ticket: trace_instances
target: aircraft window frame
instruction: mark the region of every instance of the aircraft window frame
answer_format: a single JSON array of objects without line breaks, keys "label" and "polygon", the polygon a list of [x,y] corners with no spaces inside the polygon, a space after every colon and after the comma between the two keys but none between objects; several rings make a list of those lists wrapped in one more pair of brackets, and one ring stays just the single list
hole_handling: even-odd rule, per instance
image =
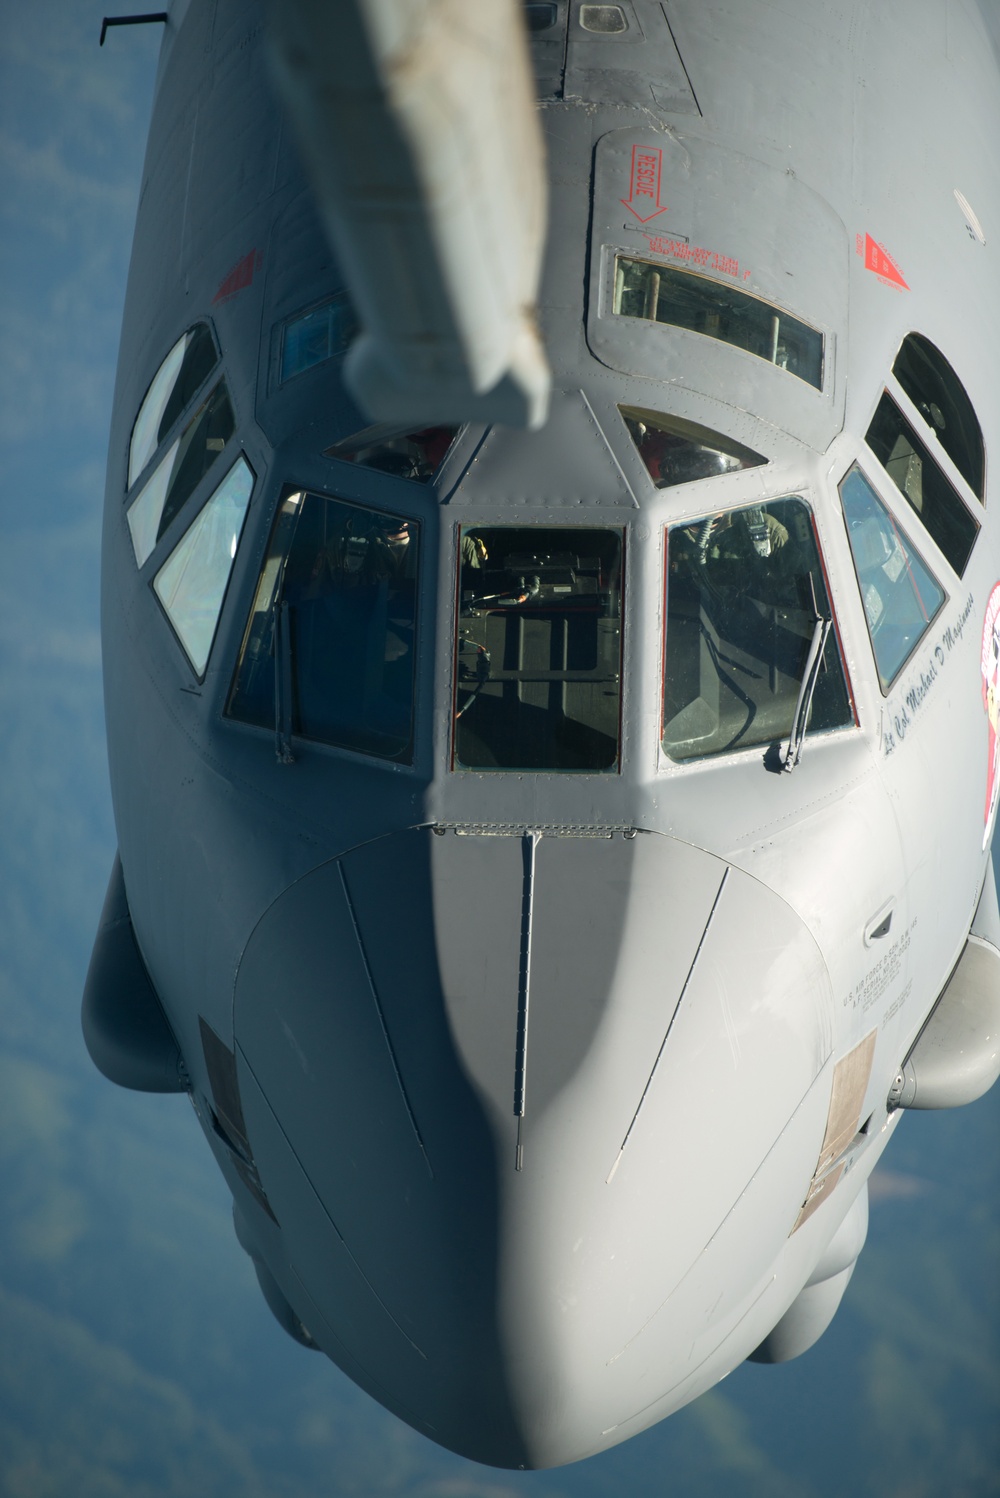
[{"label": "aircraft window frame", "polygon": [[535,33],[547,30],[554,26],[558,18],[558,7],[554,0],[524,0],[523,7],[525,23],[529,33]]},{"label": "aircraft window frame", "polygon": [[630,28],[624,11],[619,4],[597,4],[585,3],[580,5],[577,16],[580,28],[587,33],[599,35],[624,35]]},{"label": "aircraft window frame", "polygon": [[[937,574],[927,563],[905,528],[898,524],[890,506],[860,464],[856,461],[846,471],[837,486],[852,560],[881,692],[887,697],[947,603],[949,596]],[[878,612],[868,590],[876,585],[876,572],[881,572],[886,580],[880,585],[896,587],[902,582],[904,570],[917,603],[918,612],[923,615],[923,623],[905,643],[905,649],[884,661],[880,649],[885,601],[875,588]],[[881,529],[878,546],[872,533],[866,548],[878,554],[863,566],[855,545],[855,534],[860,539],[859,528],[865,517],[860,516],[852,522],[844,496],[845,487],[855,475],[860,480],[876,510],[881,511],[888,524],[888,530]],[[918,572],[923,572],[940,597],[936,606],[929,612],[918,585]],[[905,584],[902,595],[894,593],[891,600],[898,605],[905,595]],[[887,615],[884,624],[893,623],[892,616]],[[878,522],[878,514],[867,517]],[[917,562],[917,575],[911,564]],[[886,637],[885,645],[891,643],[891,637]]]},{"label": "aircraft window frame", "polygon": [[[799,492],[707,512],[667,523],[663,528],[664,599],[660,675],[660,752],[673,768],[767,747],[770,754],[789,737],[818,622],[830,621],[805,731],[807,737],[857,728],[858,718],[846,654],[831,596],[829,574],[813,505]],[[725,739],[717,742],[725,720]],[[682,725],[668,739],[672,725]]]},{"label": "aircraft window frame", "polygon": [[[294,313],[281,323],[278,335],[277,364],[277,388],[281,388],[290,381],[345,355],[359,328],[358,320],[346,292],[341,291]],[[293,351],[297,332],[302,335],[297,353]],[[305,326],[313,322],[311,330]]]},{"label": "aircraft window frame", "polygon": [[[208,392],[201,404],[189,413],[188,420],[127,504],[126,517],[137,567],[141,569],[202,482],[228,447],[236,431],[236,418],[226,380],[222,376]],[[204,448],[199,452],[198,442],[203,436]]]},{"label": "aircraft window frame", "polygon": [[618,404],[618,410],[635,448],[655,488],[664,489],[765,465],[768,458],[722,434],[673,414],[640,407]]},{"label": "aircraft window frame", "polygon": [[244,454],[240,453],[157,569],[150,586],[198,680],[203,682],[212,652],[256,480],[253,469]]},{"label": "aircraft window frame", "polygon": [[413,764],[417,702],[417,649],[419,638],[423,524],[419,518],[313,489],[285,487],[275,515],[228,692],[225,717],[273,732],[280,760],[290,761],[293,737],[397,764]]},{"label": "aircraft window frame", "polygon": [[912,331],[903,339],[892,366],[894,378],[980,503],[985,504],[986,451],[982,428],[968,393],[949,362],[941,352],[925,335]]},{"label": "aircraft window frame", "polygon": [[960,577],[964,575],[982,526],[890,392],[884,389],[866,433],[866,443],[950,566]]},{"label": "aircraft window frame", "polygon": [[[722,342],[790,374],[818,392],[823,392],[826,376],[826,334],[779,305],[695,271],[615,250],[611,315],[673,327]],[[770,345],[769,351],[749,346],[754,338],[762,337],[761,329],[751,323],[769,315],[770,325],[766,337]],[[625,267],[646,270],[645,285],[628,287],[625,283]],[[621,304],[626,296],[642,298],[642,310],[623,312]],[[667,313],[674,309],[675,315],[664,315],[664,292],[673,289],[675,300],[666,302]],[[799,353],[786,341],[782,363],[782,333],[787,339],[798,338]],[[808,362],[809,369],[792,367],[792,359]],[[738,332],[744,333],[744,342],[734,335]]]},{"label": "aircraft window frame", "polygon": [[464,424],[416,428],[388,423],[376,423],[324,449],[323,456],[419,484],[431,484],[440,471],[464,428]]},{"label": "aircraft window frame", "polygon": [[[535,524],[494,522],[460,526],[456,570],[452,697],[451,770],[468,773],[618,774],[621,770],[625,617],[626,527],[607,524]],[[500,552],[501,537],[513,548]],[[479,576],[486,593],[474,591]],[[613,707],[600,699],[614,696]]]},{"label": "aircraft window frame", "polygon": [[[202,318],[185,331],[168,352],[146,390],[131,429],[126,464],[126,492],[130,491],[169,436],[171,431],[209,380],[220,363],[219,349],[210,324]],[[205,363],[206,351],[211,354],[211,362]]]}]

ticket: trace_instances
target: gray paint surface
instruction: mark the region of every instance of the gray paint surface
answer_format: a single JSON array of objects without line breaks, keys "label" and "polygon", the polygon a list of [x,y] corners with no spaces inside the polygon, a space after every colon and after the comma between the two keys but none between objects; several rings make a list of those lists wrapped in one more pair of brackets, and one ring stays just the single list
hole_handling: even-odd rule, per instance
[{"label": "gray paint surface", "polygon": [[[896,1122],[883,1112],[888,1083],[963,945],[981,883],[983,741],[975,631],[966,635],[909,740],[887,755],[924,661],[916,657],[885,706],[879,698],[834,485],[856,454],[895,347],[914,319],[953,353],[919,209],[890,190],[921,154],[889,133],[878,101],[851,95],[856,157],[826,172],[828,117],[804,105],[813,86],[839,108],[855,58],[890,58],[893,17],[853,14],[852,26],[811,8],[780,37],[767,7],[726,16],[726,46],[707,33],[720,8],[673,9],[674,37],[691,70],[705,125],[684,116],[714,204],[728,203],[772,227],[803,220],[796,311],[814,296],[814,318],[837,337],[832,390],[779,393],[784,374],[710,343],[675,373],[687,415],[745,433],[748,409],[762,422],[771,471],[653,493],[610,406],[670,400],[646,368],[598,369],[582,337],[608,313],[597,292],[584,307],[586,184],[592,150],[622,128],[617,106],[545,105],[555,198],[542,310],[560,391],[555,425],[535,439],[465,438],[466,477],[452,463],[446,512],[434,492],[319,460],[352,419],[334,370],[319,371],[308,424],[273,405],[269,433],[251,420],[264,343],[256,256],[271,224],[301,193],[294,166],[260,140],[269,122],[255,110],[257,32],[238,7],[193,7],[171,48],[161,87],[192,143],[187,177],[163,143],[173,130],[169,108],[154,123],[132,285],[164,284],[164,244],[183,276],[156,311],[139,295],[129,297],[112,440],[105,561],[105,638],[113,789],[126,882],[139,944],[204,1103],[211,1093],[199,1057],[199,1012],[258,1074],[264,1061],[241,1031],[244,993],[252,1031],[287,946],[305,957],[289,1020],[329,1047],[322,997],[335,967],[375,1096],[360,1088],[380,1174],[398,1133],[422,1126],[422,1090],[443,1081],[427,1115],[439,1131],[457,1097],[470,1123],[466,1149],[494,1158],[469,1229],[498,1252],[468,1292],[495,1330],[510,1425],[476,1419],[492,1461],[560,1462],[622,1437],[711,1385],[760,1340],[802,1286],[851,1201],[843,1189],[786,1243],[824,1134],[823,1066],[879,1026],[866,1106],[875,1147],[852,1165],[858,1190]],[[454,522],[501,523],[524,494],[571,500],[585,523],[629,526],[622,773],[598,778],[454,774],[448,766]],[[737,755],[686,771],[667,762],[656,745],[664,526],[719,508],[792,490],[814,505],[857,706],[858,728],[808,743],[802,767],[786,780]],[[230,725],[220,716],[279,488],[285,480],[412,512],[437,559],[423,579],[416,757],[412,768],[386,767],[305,745],[293,769],[275,766],[269,736]],[[642,829],[637,845],[677,838],[730,870],[719,922],[727,937],[701,992],[702,971],[680,1011],[694,1056],[652,1145],[644,1142],[659,1075],[610,1191],[634,1175],[635,1253],[651,1254],[669,1206],[648,1207],[655,1172],[674,1169],[662,1202],[693,1200],[703,1232],[695,1265],[677,1239],[677,1268],[690,1286],[683,1311],[657,1319],[674,1290],[656,1255],[622,1292],[619,1264],[607,1284],[637,1301],[631,1315],[564,1317],[547,1297],[574,1252],[559,1217],[589,1166],[588,1111],[634,1111],[634,1080],[618,1074],[612,1100],[596,1085],[598,1064],[615,1056],[614,989],[596,980],[613,947],[629,947],[627,1010],[640,1011],[649,915],[645,888],[598,931],[590,1001],[574,1006],[577,981],[561,955],[605,875],[557,834],[579,827]],[[138,400],[170,340],[197,314],[213,316],[256,490],[205,683],[194,683],[133,564],[122,519],[121,454]],[[524,1114],[524,1169],[511,1167],[512,1112],[496,1126],[458,1068],[445,1017],[461,973],[441,986],[437,942],[449,928],[448,893],[433,851],[391,860],[406,937],[388,957],[373,942],[388,887],[375,848],[427,825],[548,829],[538,845],[540,1005],[528,1004],[528,1105],[537,1032],[542,1115]],[[337,1284],[353,1246],[336,1224],[343,1178],[324,1188],[292,1162],[272,1120],[301,1104],[279,1075],[276,1095],[244,1101],[258,1170],[288,1227],[271,1266],[295,1306],[319,1301],[326,1268]],[[364,1365],[361,1344],[396,1387],[375,1394],[419,1424],[414,1395],[435,1385],[394,1354],[379,1311],[360,1312],[348,1289],[328,1297],[326,1350]],[[515,837],[477,870],[477,894],[505,927],[508,972],[522,939]],[[954,879],[939,891],[914,808],[932,796],[936,764],[954,773],[955,801],[934,837]],[[972,63],[976,38],[926,6],[909,60],[930,77],[942,28],[956,62]],[[901,256],[913,300],[877,281],[848,245],[871,222]],[[210,186],[225,98],[236,113],[234,197],[222,222]],[[963,585],[952,580],[947,618],[957,619],[967,587],[981,614],[998,562],[988,524]],[[627,1213],[596,1222],[586,1192],[577,1200],[595,1249],[582,1286],[603,1283]],[[662,1139],[683,1135],[727,1054],[732,1071],[688,1160],[663,1154]],[[750,58],[786,51],[794,87],[781,96],[747,92],[755,67],[733,67],[744,46]],[[596,1331],[619,1347],[607,1407],[573,1351]],[[860,935],[889,897],[899,910],[882,985]],[[984,352],[968,338],[954,355],[995,441]],[[376,1268],[391,1256],[383,1201],[364,1197],[364,1250]],[[386,1266],[398,1329],[417,1293],[398,1263]],[[925,205],[949,202],[945,152],[921,177]],[[995,99],[995,80],[975,67],[976,89],[947,76],[955,101]],[[341,286],[318,248],[308,302]],[[623,183],[604,186],[597,167],[594,226],[607,221]],[[404,1007],[406,986],[431,997],[429,1035]],[[748,168],[727,144],[752,121],[759,155]],[[967,260],[965,276],[995,315],[984,260]],[[565,446],[578,433],[586,482],[567,482]],[[482,1044],[492,1097],[499,1039],[491,1016]],[[270,987],[251,976],[274,918]],[[846,254],[852,335],[845,351],[840,286]],[[219,294],[235,265],[255,267],[239,295]],[[446,1327],[450,1290],[440,1279],[429,1319]],[[339,890],[311,883],[338,858],[347,872]],[[946,220],[958,254],[977,256],[957,217]],[[791,1023],[796,978],[816,1008]],[[357,1343],[330,1324],[350,1301]],[[997,184],[978,166],[976,201],[990,200]],[[753,1132],[742,1125],[762,1096],[771,1108]],[[239,1198],[240,1177],[217,1141],[219,1163]],[[475,1160],[460,1154],[454,1179],[464,1188]],[[842,48],[840,70],[816,61],[832,45]],[[644,1406],[635,1392],[652,1375],[660,1385]],[[272,1230],[242,1201],[263,1245]],[[747,242],[771,266],[775,243]],[[839,898],[829,899],[830,869],[843,873]],[[465,1231],[454,1199],[440,1216]],[[901,506],[889,483],[878,480],[889,510]],[[687,940],[694,916],[674,915]],[[890,204],[888,228],[870,215]],[[634,142],[650,144],[644,116]]]}]

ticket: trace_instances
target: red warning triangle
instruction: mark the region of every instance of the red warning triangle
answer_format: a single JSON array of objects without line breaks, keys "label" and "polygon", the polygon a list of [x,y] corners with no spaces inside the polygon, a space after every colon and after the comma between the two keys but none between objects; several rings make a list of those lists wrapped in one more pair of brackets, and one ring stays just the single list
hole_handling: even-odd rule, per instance
[{"label": "red warning triangle", "polygon": [[213,299],[213,305],[228,299],[251,284],[260,260],[257,250],[250,250],[230,271],[220,285]]},{"label": "red warning triangle", "polygon": [[872,271],[882,279],[902,289],[909,289],[908,285],[895,262],[882,245],[876,241],[866,232],[864,246],[864,259],[865,267]]}]

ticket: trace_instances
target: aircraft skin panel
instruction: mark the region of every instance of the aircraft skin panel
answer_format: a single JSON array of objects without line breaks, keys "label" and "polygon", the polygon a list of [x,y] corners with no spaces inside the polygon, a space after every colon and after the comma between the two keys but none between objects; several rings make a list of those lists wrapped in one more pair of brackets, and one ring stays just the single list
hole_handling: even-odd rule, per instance
[{"label": "aircraft skin panel", "polygon": [[[150,984],[179,1048],[195,1107],[259,1259],[320,1347],[401,1418],[472,1458],[515,1467],[572,1461],[624,1439],[702,1393],[763,1343],[817,1271],[903,1114],[891,1093],[964,950],[981,899],[1000,788],[1000,535],[997,512],[1000,161],[978,143],[1000,137],[1000,70],[978,9],[925,0],[905,5],[622,0],[623,30],[586,31],[582,6],[556,0],[551,31],[533,31],[549,213],[536,301],[552,386],[550,421],[535,431],[508,428],[485,412],[373,422],[348,386],[348,348],[368,316],[355,260],[331,248],[286,115],[268,92],[263,8],[189,0],[167,24],[126,298],[109,454],[101,597],[109,760],[124,897]],[[901,351],[913,333],[938,350],[983,430],[986,480],[979,495],[955,455],[939,393],[910,398]],[[212,597],[186,600],[214,642],[199,676],[154,582],[190,536],[213,535]],[[175,402],[128,488],[128,456],[135,416],[171,349],[195,328],[212,364]],[[144,485],[198,436],[175,511],[147,529],[138,566],[128,516]],[[252,485],[242,533],[220,551],[209,505],[239,461]],[[867,1062],[828,1141],[833,1079],[862,1050]],[[800,759],[790,774],[792,708],[814,688]],[[890,452],[871,425],[888,398],[903,425]],[[195,413],[225,393],[231,424],[199,426]],[[828,616],[830,634],[814,680],[807,647]],[[969,1043],[986,1078],[979,1022]]]}]

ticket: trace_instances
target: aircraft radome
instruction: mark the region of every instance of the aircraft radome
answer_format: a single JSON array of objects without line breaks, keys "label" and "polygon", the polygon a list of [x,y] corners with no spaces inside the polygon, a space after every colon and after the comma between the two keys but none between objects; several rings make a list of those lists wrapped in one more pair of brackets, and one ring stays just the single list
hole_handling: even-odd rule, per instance
[{"label": "aircraft radome", "polygon": [[84,1033],[99,1068],[125,1087],[187,1091],[233,1197],[236,1229],[276,1318],[414,1428],[476,1461],[517,1468],[564,1464],[626,1439],[704,1392],[743,1360],[782,1361],[810,1347],[833,1317],[866,1236],[868,1177],[908,1107],[953,1107],[983,1093],[1000,1071],[1000,916],[989,856],[1000,786],[1000,154],[1000,72],[979,10],[938,1],[634,0],[475,5],[463,0],[282,1],[189,0],[167,16],[129,278],[111,435],[103,555],[103,639],[110,769],[119,846],[84,998]]}]

